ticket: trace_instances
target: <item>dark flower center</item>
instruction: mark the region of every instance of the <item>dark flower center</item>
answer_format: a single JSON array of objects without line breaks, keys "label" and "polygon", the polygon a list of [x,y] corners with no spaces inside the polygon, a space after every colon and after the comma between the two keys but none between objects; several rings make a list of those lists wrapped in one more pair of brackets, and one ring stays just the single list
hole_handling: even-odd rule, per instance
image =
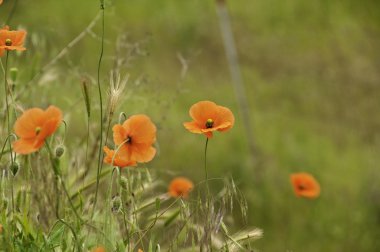
[{"label": "dark flower center", "polygon": [[305,185],[303,184],[299,184],[298,187],[299,191],[300,189],[301,191],[306,189]]},{"label": "dark flower center", "polygon": [[5,40],[5,45],[7,46],[11,46],[12,44],[12,40],[8,38],[8,39]]},{"label": "dark flower center", "polygon": [[41,132],[41,127],[36,127],[35,130],[36,136],[40,134],[39,133]]},{"label": "dark flower center", "polygon": [[205,123],[206,128],[212,128],[214,123],[215,122],[211,119],[207,119],[206,124]]},{"label": "dark flower center", "polygon": [[132,138],[129,136],[128,135],[125,141],[125,144],[131,144],[132,142]]}]

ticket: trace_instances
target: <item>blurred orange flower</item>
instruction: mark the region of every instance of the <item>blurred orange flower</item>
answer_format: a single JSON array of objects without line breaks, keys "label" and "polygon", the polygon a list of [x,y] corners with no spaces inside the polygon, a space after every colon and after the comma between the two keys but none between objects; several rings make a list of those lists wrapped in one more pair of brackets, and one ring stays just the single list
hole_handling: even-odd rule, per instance
[{"label": "blurred orange flower", "polygon": [[115,151],[110,149],[106,146],[103,149],[106,154],[103,161],[108,164],[112,164],[113,166],[117,166],[121,168],[124,167],[130,166],[134,166],[136,165],[136,161],[135,161],[128,159],[128,154],[124,148],[120,148],[115,155]]},{"label": "blurred orange flower", "polygon": [[106,250],[103,246],[99,246],[93,249],[92,250],[91,252],[106,252]]},{"label": "blurred orange flower", "polygon": [[189,194],[189,193],[193,188],[194,187],[193,183],[189,179],[182,177],[178,177],[174,179],[170,182],[170,184],[168,190],[169,195],[173,197],[180,197],[187,198]]},{"label": "blurred orange flower", "polygon": [[27,49],[23,46],[26,35],[26,31],[21,30],[19,31],[11,31],[10,32],[9,27],[5,27],[1,29],[0,30],[0,57],[4,52],[4,50],[17,50],[22,51]]},{"label": "blurred orange flower", "polygon": [[60,109],[54,106],[50,106],[44,111],[39,108],[34,108],[26,110],[17,120],[14,126],[14,130],[16,134],[20,139],[14,142],[13,143],[13,149],[16,153],[23,154],[28,154],[37,151],[43,145],[46,138],[51,135],[56,131],[60,124],[62,120],[62,113]]},{"label": "blurred orange flower", "polygon": [[[0,223],[0,233],[1,235],[3,231],[3,227]],[[0,0],[0,1],[1,1],[2,0]]]},{"label": "blurred orange flower", "polygon": [[213,135],[213,131],[219,131],[223,132],[228,130],[232,128],[234,124],[234,116],[231,111],[231,110],[223,106],[219,106],[213,102],[209,101],[201,101],[191,106],[189,113],[193,121],[191,122],[186,122],[183,124],[186,129],[193,133],[204,134],[210,139]]},{"label": "blurred orange flower", "polygon": [[313,198],[317,198],[320,194],[320,185],[312,175],[307,173],[294,173],[296,174],[291,174],[290,179],[294,189],[295,194],[300,197]]},{"label": "blurred orange flower", "polygon": [[[119,148],[114,158],[114,165],[122,167],[127,166],[136,165],[136,162],[148,162],[152,160],[156,153],[156,149],[152,146],[156,140],[156,127],[147,115],[133,115],[122,124],[116,124],[113,128],[113,137],[115,145],[119,147]],[[105,147],[104,150],[107,155],[104,160],[105,163],[111,164],[115,152]]]},{"label": "blurred orange flower", "polygon": [[3,0],[0,0],[0,6],[3,2]]}]

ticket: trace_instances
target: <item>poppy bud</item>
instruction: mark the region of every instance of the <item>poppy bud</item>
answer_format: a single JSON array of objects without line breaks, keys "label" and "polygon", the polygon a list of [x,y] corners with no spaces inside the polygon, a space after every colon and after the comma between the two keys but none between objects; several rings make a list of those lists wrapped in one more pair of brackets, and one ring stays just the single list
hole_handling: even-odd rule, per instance
[{"label": "poppy bud", "polygon": [[17,161],[15,161],[11,163],[10,167],[9,167],[14,177],[15,175],[16,177],[17,172],[19,171],[20,165]]},{"label": "poppy bud", "polygon": [[13,68],[10,69],[10,77],[13,83],[15,83],[17,79],[18,73],[18,68],[13,67]]},{"label": "poppy bud", "polygon": [[65,149],[63,145],[60,145],[56,147],[55,152],[56,157],[59,158],[62,156],[63,156],[63,155],[65,151]]},{"label": "poppy bud", "polygon": [[127,190],[128,186],[128,179],[122,176],[120,180],[120,186],[123,188],[121,189]]},{"label": "poppy bud", "polygon": [[114,212],[118,212],[120,209],[122,203],[120,198],[119,196],[115,196],[112,201],[112,211]]}]

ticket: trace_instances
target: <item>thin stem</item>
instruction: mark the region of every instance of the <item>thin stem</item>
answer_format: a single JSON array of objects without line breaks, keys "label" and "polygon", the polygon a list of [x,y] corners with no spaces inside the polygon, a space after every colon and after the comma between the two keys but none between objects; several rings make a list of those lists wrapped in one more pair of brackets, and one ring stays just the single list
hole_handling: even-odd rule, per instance
[{"label": "thin stem", "polygon": [[204,162],[205,174],[205,178],[207,190],[207,199],[210,193],[209,191],[208,178],[207,161],[207,152],[208,142],[209,138],[207,136],[205,145],[204,158]]},{"label": "thin stem", "polygon": [[[11,134],[10,123],[9,103],[8,96],[10,92],[7,78],[8,66],[9,52],[7,49],[6,57],[4,73],[4,85],[5,91],[6,109],[6,115],[8,135],[10,135]],[[10,151],[10,155],[12,164],[13,164],[13,156],[12,151]],[[10,150],[11,150],[11,143],[12,142],[8,141]]]},{"label": "thin stem", "polygon": [[[6,114],[7,128],[7,132],[9,136],[11,133],[10,120],[9,103],[8,96],[10,92],[7,78],[8,68],[9,51],[7,49],[6,54],[6,56],[4,72],[4,82],[6,106]],[[13,181],[14,179],[12,175],[11,180],[11,199],[12,207],[12,211],[13,213],[15,208],[14,199],[14,188]],[[14,162],[13,157],[13,155],[11,143],[12,142],[8,141],[10,152],[10,159],[12,167]]]},{"label": "thin stem", "polygon": [[65,184],[62,178],[59,165],[56,160],[54,160],[52,151],[47,141],[45,141],[45,145],[47,148],[49,153],[49,157],[53,168],[54,173],[57,178],[57,180],[60,180],[61,184],[62,187],[68,199],[70,205],[73,211],[77,218],[80,222],[83,222],[81,218],[77,212],[75,207],[72,201]]},{"label": "thin stem", "polygon": [[[211,202],[211,197],[210,192],[208,179],[207,160],[207,151],[209,138],[207,137],[206,139],[204,155],[204,156],[205,178],[207,194],[206,195],[206,217],[204,230],[205,234],[205,242],[208,243],[207,245],[212,252],[212,242],[211,233],[208,232],[211,232],[210,217],[210,209],[212,201]],[[202,246],[201,249],[202,251]]]},{"label": "thin stem", "polygon": [[105,1],[101,0],[101,3],[100,8],[102,12],[102,32],[101,49],[98,63],[97,78],[97,83],[99,96],[100,104],[100,136],[99,145],[98,160],[97,175],[97,179],[95,195],[92,217],[94,214],[97,201],[99,185],[99,177],[102,164],[101,155],[102,157],[102,151],[103,129],[103,105],[101,88],[100,83],[100,69],[103,56],[104,48],[104,39],[105,27],[104,6],[104,2]]}]

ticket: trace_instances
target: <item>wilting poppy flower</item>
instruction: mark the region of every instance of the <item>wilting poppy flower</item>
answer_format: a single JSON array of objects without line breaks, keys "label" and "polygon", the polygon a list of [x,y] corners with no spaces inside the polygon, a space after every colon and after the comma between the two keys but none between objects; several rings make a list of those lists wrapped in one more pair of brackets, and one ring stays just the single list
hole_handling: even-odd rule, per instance
[{"label": "wilting poppy flower", "polygon": [[110,149],[106,146],[103,149],[106,154],[106,155],[104,158],[104,162],[108,164],[112,164],[113,166],[117,166],[121,168],[124,167],[130,166],[134,166],[136,165],[136,161],[135,161],[128,159],[128,154],[125,149],[126,148],[120,148],[115,155],[115,151]]},{"label": "wilting poppy flower", "polygon": [[37,151],[43,145],[46,138],[51,135],[56,131],[60,124],[62,120],[62,114],[61,110],[54,106],[50,106],[44,111],[39,108],[34,108],[26,110],[17,120],[14,126],[14,130],[16,134],[20,139],[14,142],[13,143],[13,149],[16,153],[23,154],[28,154]]},{"label": "wilting poppy flower", "polygon": [[11,31],[10,32],[9,27],[5,27],[1,29],[0,30],[0,56],[3,54],[4,50],[17,50],[22,51],[27,49],[23,46],[26,35],[26,31],[21,30],[19,31]]},{"label": "wilting poppy flower", "polygon": [[170,182],[170,184],[168,190],[169,195],[173,197],[180,197],[187,198],[189,194],[189,193],[193,188],[193,183],[189,179],[182,177],[178,177],[174,179]]},{"label": "wilting poppy flower", "polygon": [[[119,166],[127,166],[134,165],[138,162],[148,162],[152,160],[156,153],[156,149],[152,146],[156,139],[156,127],[147,115],[134,115],[129,118],[122,124],[116,124],[113,128],[113,136],[114,142],[118,149],[114,159],[114,165]],[[104,150],[107,155],[103,162],[111,163],[114,152],[106,147]]]},{"label": "wilting poppy flower", "polygon": [[291,174],[290,179],[294,189],[294,191],[297,196],[309,198],[317,198],[320,194],[320,185],[312,175],[307,173],[294,173],[296,174]]},{"label": "wilting poppy flower", "polygon": [[191,122],[186,122],[183,124],[186,129],[193,133],[204,134],[210,139],[213,135],[213,131],[226,131],[232,128],[234,124],[234,116],[231,111],[231,110],[225,107],[216,105],[214,102],[208,101],[201,101],[191,106],[189,113],[193,121]]}]

